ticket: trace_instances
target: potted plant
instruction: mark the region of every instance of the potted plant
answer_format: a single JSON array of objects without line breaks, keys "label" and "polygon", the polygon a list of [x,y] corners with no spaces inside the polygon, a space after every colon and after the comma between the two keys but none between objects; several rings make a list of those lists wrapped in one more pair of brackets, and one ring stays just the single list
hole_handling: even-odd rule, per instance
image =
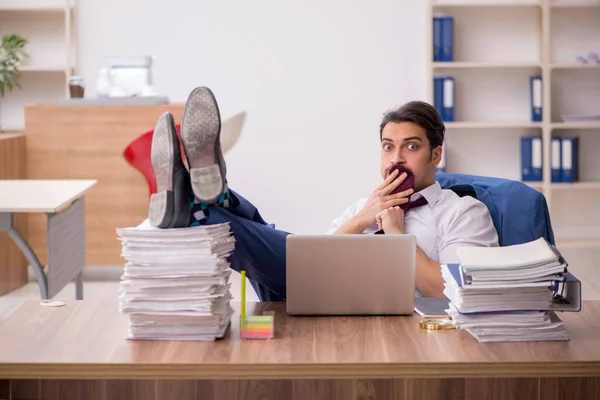
[{"label": "potted plant", "polygon": [[[4,96],[7,91],[11,93],[14,88],[21,88],[19,81],[21,75],[19,69],[21,61],[28,56],[25,50],[28,40],[15,34],[10,34],[2,37],[0,41],[0,98]],[[0,133],[2,130],[0,126]]]},{"label": "potted plant", "polygon": [[0,97],[4,96],[6,91],[11,92],[15,87],[20,88],[19,82],[20,74],[19,67],[21,62],[27,55],[24,49],[28,42],[27,39],[21,37],[15,34],[4,35],[0,41]]}]

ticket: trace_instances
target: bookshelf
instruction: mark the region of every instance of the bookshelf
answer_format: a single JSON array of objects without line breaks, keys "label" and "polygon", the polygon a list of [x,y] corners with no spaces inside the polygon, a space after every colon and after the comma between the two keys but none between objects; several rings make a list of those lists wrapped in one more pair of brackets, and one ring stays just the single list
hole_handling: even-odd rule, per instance
[{"label": "bookshelf", "polygon": [[24,110],[26,105],[34,103],[55,103],[60,99],[68,96],[68,82],[76,67],[76,50],[74,15],[76,7],[76,0],[0,0],[0,37],[13,32],[29,40],[26,50],[29,56],[20,67],[21,75],[20,83],[22,89],[17,88],[0,99],[0,128],[4,131],[19,131],[24,129]]},{"label": "bookshelf", "polygon": [[[600,0],[429,0],[427,33],[427,100],[434,105],[434,77],[449,76],[454,77],[454,122],[446,122],[446,171],[521,180],[520,137],[533,135],[542,137],[543,177],[542,182],[525,182],[530,186],[542,192],[548,201],[558,247],[573,249],[591,248],[600,250],[600,214],[596,213],[600,199],[600,121],[563,122],[563,114],[600,114],[600,63],[579,64],[577,56],[587,57],[591,51],[600,54]],[[579,181],[572,183],[551,183],[551,141],[552,137],[579,137]],[[434,61],[433,40],[433,19],[437,16],[450,16],[454,18],[453,61]],[[543,122],[532,122],[530,102],[530,76],[542,76]]]}]

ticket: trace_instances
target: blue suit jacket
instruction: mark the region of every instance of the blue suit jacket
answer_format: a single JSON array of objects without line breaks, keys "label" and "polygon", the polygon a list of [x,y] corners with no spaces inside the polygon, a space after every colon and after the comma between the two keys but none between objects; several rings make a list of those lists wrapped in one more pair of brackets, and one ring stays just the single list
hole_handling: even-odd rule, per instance
[{"label": "blue suit jacket", "polygon": [[543,194],[521,182],[503,179],[452,173],[436,173],[436,179],[443,189],[451,189],[460,196],[469,195],[475,197],[487,206],[498,234],[500,246],[504,246],[528,242],[543,237],[551,244],[555,244],[555,241],[546,200]]}]

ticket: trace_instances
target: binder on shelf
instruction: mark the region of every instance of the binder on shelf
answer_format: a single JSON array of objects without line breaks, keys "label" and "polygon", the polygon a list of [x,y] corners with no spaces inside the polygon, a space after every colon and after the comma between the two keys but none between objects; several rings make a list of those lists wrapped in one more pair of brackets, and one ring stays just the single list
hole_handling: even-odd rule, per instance
[{"label": "binder on shelf", "polygon": [[443,109],[442,103],[443,95],[443,78],[441,77],[435,77],[434,80],[434,106],[437,110],[440,115],[440,117],[442,117]]},{"label": "binder on shelf", "polygon": [[441,27],[442,19],[441,17],[434,17],[433,20],[433,61],[438,62],[442,60],[442,45],[441,41],[442,35]]},{"label": "binder on shelf", "polygon": [[542,137],[521,137],[521,177],[522,181],[537,182],[542,180]]},{"label": "binder on shelf", "polygon": [[455,81],[453,77],[443,77],[442,86],[442,120],[445,122],[455,122]]},{"label": "binder on shelf", "polygon": [[575,182],[579,180],[578,157],[579,140],[578,136],[573,138],[561,138],[561,152],[562,174],[562,182]]},{"label": "binder on shelf", "polygon": [[453,62],[453,41],[454,19],[453,17],[446,16],[441,18],[441,61],[446,62]]},{"label": "binder on shelf", "polygon": [[556,137],[552,138],[551,145],[551,182],[562,182],[562,165],[561,146],[562,148],[561,138]]},{"label": "binder on shelf", "polygon": [[446,143],[444,139],[442,146],[442,153],[440,162],[436,168],[436,172],[446,173]]},{"label": "binder on shelf", "polygon": [[530,90],[531,114],[532,122],[542,122],[543,116],[543,104],[542,81],[542,76],[532,76],[530,79]]}]

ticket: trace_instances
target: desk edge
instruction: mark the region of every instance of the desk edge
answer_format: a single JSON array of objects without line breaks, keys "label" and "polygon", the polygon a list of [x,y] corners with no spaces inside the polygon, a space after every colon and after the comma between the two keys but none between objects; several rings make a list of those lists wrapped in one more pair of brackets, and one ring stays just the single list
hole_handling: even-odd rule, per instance
[{"label": "desk edge", "polygon": [[97,180],[88,180],[78,179],[73,181],[87,182],[88,186],[79,191],[76,195],[65,201],[59,205],[53,208],[40,208],[6,209],[0,207],[0,213],[10,213],[14,214],[21,213],[56,213],[67,208],[73,202],[81,198],[91,189],[98,183]]},{"label": "desk edge", "polygon": [[206,380],[211,379],[336,379],[345,378],[364,379],[375,378],[379,379],[402,378],[490,378],[549,377],[579,377],[600,376],[600,361],[575,362],[514,362],[492,363],[375,363],[353,364],[338,363],[320,364],[281,363],[275,364],[125,364],[108,363],[104,364],[50,363],[0,363],[0,379],[186,379]]}]

